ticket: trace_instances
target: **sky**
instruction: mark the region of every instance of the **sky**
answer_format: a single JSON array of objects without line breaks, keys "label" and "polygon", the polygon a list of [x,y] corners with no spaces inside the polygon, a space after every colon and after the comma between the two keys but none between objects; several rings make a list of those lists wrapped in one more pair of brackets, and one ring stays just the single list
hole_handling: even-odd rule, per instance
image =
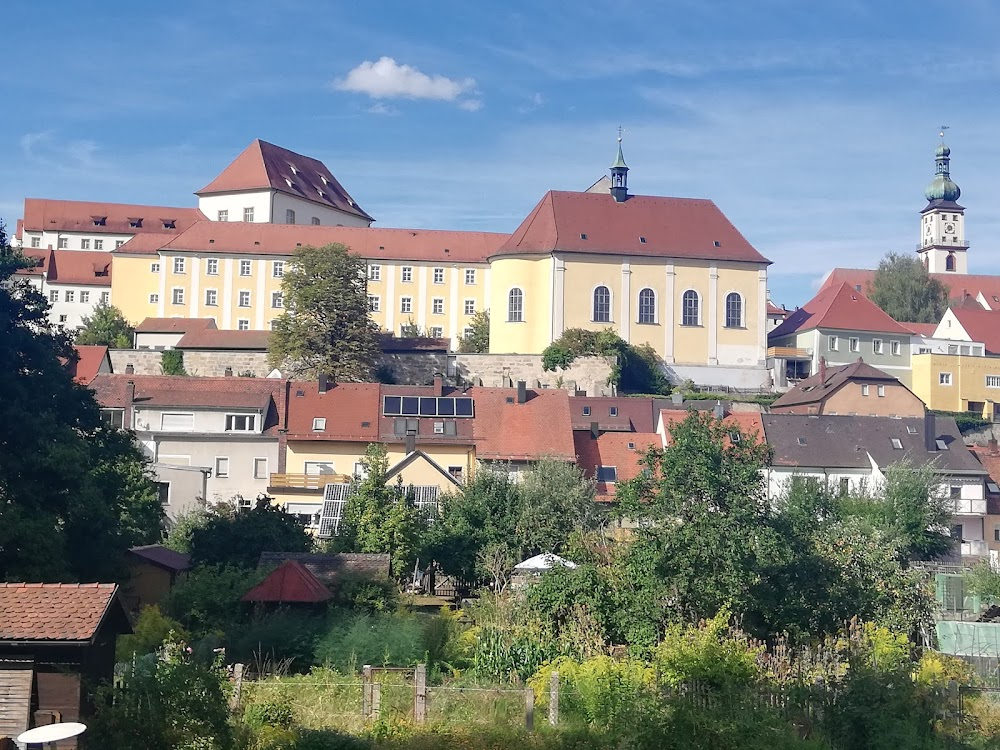
[{"label": "sky", "polygon": [[964,194],[970,272],[1000,274],[1000,45],[1000,3],[984,0],[813,3],[800,0],[721,0],[473,2],[340,2],[333,0],[173,0],[169,3],[73,0],[5,0],[0,88],[8,105],[0,124],[0,216],[12,227],[27,197],[184,205],[256,137],[323,160],[362,207],[386,227],[513,231],[548,189],[584,189],[608,171],[621,125],[631,193],[712,199],[756,248],[772,261],[768,282],[773,301],[791,306],[806,302],[830,267],[874,267],[887,251],[913,252],[941,124],[952,149],[952,175]]}]

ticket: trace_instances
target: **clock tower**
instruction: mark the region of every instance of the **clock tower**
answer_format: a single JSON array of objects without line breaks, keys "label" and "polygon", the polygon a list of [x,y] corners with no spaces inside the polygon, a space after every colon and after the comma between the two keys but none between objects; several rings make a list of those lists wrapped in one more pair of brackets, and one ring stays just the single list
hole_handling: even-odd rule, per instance
[{"label": "clock tower", "polygon": [[969,243],[965,240],[964,221],[964,208],[956,202],[962,193],[950,176],[950,149],[943,141],[943,128],[941,134],[942,140],[935,152],[935,176],[924,192],[929,204],[921,210],[920,241],[916,249],[929,273],[968,274],[967,253]]}]

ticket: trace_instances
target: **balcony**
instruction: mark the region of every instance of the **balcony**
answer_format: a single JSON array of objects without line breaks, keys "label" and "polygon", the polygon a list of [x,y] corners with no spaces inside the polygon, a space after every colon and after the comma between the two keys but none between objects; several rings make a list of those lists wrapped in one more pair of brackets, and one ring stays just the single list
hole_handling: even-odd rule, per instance
[{"label": "balcony", "polygon": [[986,500],[981,498],[977,499],[963,498],[954,498],[954,513],[957,515],[963,515],[984,516],[986,513]]},{"label": "balcony", "polygon": [[924,242],[916,244],[916,250],[920,251],[927,248],[936,247],[946,249],[951,247],[962,248],[967,248],[971,245],[969,240],[948,242],[944,241],[944,238],[940,238],[942,242]]},{"label": "balcony", "polygon": [[796,360],[812,360],[812,350],[807,348],[785,347],[780,347],[776,346],[767,348],[767,357],[775,359]]},{"label": "balcony", "polygon": [[961,555],[964,557],[989,557],[989,549],[987,541],[983,540],[963,540],[961,543]]},{"label": "balcony", "polygon": [[296,492],[307,492],[311,494],[320,494],[328,483],[349,483],[352,478],[345,475],[335,474],[307,474],[271,473],[269,480],[268,492],[274,494],[284,494]]}]

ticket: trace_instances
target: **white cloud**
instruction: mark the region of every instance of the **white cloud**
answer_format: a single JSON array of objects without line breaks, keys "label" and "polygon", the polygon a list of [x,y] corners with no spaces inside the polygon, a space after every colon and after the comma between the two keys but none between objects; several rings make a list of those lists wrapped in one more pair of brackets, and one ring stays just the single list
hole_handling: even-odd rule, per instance
[{"label": "white cloud", "polygon": [[527,102],[517,107],[517,113],[526,114],[534,111],[544,105],[545,100],[542,94],[537,92],[530,97],[529,97]]},{"label": "white cloud", "polygon": [[388,105],[381,101],[378,101],[366,109],[366,113],[389,116],[393,116],[399,113],[397,109]]},{"label": "white cloud", "polygon": [[[365,61],[350,71],[344,78],[334,82],[333,87],[338,90],[365,94],[375,99],[403,98],[454,101],[460,96],[475,89],[475,82],[473,78],[453,79],[440,75],[428,75],[411,66],[397,63],[392,57],[384,56],[375,62]],[[465,100],[458,105],[468,110],[468,103],[478,100]]]},{"label": "white cloud", "polygon": [[25,134],[18,140],[21,150],[26,159],[32,162],[58,168],[65,171],[96,169],[99,165],[97,157],[98,145],[91,140],[80,140],[60,141],[55,130],[47,130]]},{"label": "white cloud", "polygon": [[467,99],[459,102],[457,106],[464,111],[474,112],[480,110],[483,105],[482,99]]}]

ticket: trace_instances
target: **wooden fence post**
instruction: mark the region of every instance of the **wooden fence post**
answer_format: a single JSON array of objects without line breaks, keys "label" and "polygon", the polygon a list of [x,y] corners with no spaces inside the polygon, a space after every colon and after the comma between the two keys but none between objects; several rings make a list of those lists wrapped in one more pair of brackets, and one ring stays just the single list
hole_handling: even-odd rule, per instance
[{"label": "wooden fence post", "polygon": [[371,717],[372,705],[372,669],[371,665],[364,665],[362,673],[362,718],[366,720]]},{"label": "wooden fence post", "polygon": [[559,675],[558,671],[553,671],[551,675],[550,682],[549,709],[549,725],[556,726],[559,720]]},{"label": "wooden fence post", "polygon": [[425,723],[427,716],[427,703],[426,664],[417,664],[415,670],[415,689],[414,722],[420,724]]},{"label": "wooden fence post", "polygon": [[233,692],[231,698],[231,709],[234,713],[239,711],[241,704],[244,667],[243,663],[237,663],[233,665],[233,673],[234,681]]},{"label": "wooden fence post", "polygon": [[525,727],[527,731],[532,732],[534,731],[534,706],[535,698],[533,689],[529,687],[525,689]]},{"label": "wooden fence post", "polygon": [[381,703],[381,684],[377,682],[373,682],[371,685],[371,707],[372,719],[376,721],[379,720]]}]

